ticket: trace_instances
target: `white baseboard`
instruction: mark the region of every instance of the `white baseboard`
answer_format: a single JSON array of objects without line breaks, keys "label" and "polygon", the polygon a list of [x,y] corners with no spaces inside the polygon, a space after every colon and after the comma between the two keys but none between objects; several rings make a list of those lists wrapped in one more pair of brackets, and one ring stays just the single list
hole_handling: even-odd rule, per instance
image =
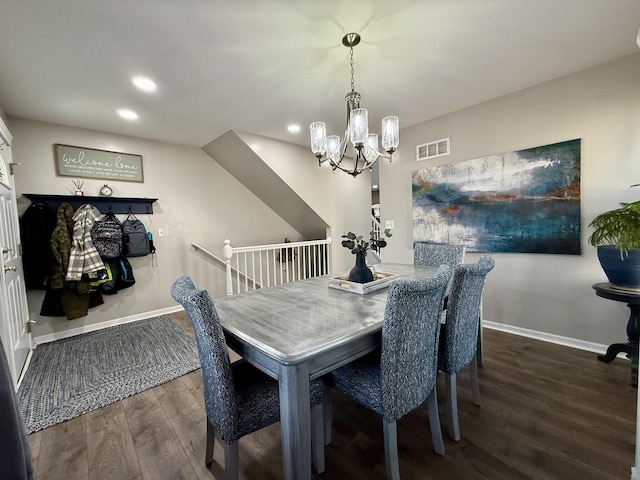
[{"label": "white baseboard", "polygon": [[[599,344],[593,342],[589,342],[573,338],[537,331],[515,326],[488,321],[483,319],[482,324],[485,328],[502,331],[508,333],[514,334],[565,346],[569,347],[601,354],[606,352],[608,345]],[[626,358],[625,354],[620,354],[620,358]]]},{"label": "white baseboard", "polygon": [[162,315],[174,313],[183,310],[182,306],[178,305],[172,307],[151,311],[111,320],[94,324],[66,330],[61,332],[57,332],[33,337],[34,344],[35,346],[57,340],[74,336],[81,334],[99,330],[113,326],[137,321]]},{"label": "white baseboard", "polygon": [[[17,382],[15,388],[16,392],[18,390],[24,377],[24,376],[28,369],[33,356],[33,349],[30,349],[27,355],[27,357],[23,366]],[[34,347],[35,349],[35,345],[34,343]]]}]

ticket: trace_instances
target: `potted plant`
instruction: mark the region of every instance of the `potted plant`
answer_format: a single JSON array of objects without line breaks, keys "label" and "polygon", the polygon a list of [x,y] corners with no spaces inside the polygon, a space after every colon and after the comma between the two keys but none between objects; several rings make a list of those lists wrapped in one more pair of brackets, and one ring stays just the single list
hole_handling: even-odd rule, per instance
[{"label": "potted plant", "polygon": [[610,283],[623,288],[640,289],[640,200],[629,203],[620,203],[620,207],[600,214],[593,219],[589,226],[595,228],[588,241],[591,245],[596,247],[600,263],[608,278]]},{"label": "potted plant", "polygon": [[[342,246],[350,250],[356,257],[356,263],[349,275],[349,281],[360,283],[367,283],[373,281],[373,273],[366,265],[365,259],[368,249],[372,248],[378,251],[387,245],[386,240],[381,236],[377,236],[373,229],[367,242],[362,236],[358,236],[352,232],[347,233],[342,235]],[[392,235],[389,229],[385,229],[382,233],[387,237],[391,237]]]}]

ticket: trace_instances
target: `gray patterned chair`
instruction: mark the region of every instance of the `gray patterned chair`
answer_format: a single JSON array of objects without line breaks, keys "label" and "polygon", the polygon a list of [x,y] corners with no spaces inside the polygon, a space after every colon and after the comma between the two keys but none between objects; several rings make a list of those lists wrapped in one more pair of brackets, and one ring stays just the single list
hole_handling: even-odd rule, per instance
[{"label": "gray patterned chair", "polygon": [[444,455],[444,447],[438,413],[436,387],[439,322],[446,287],[451,276],[451,268],[443,264],[432,277],[417,279],[397,279],[390,285],[385,309],[380,350],[339,368],[328,375],[327,383],[343,394],[383,417],[383,427],[387,476],[389,480],[399,480],[399,467],[397,443],[397,420],[427,401],[433,442],[436,453]]},{"label": "gray patterned chair", "polygon": [[0,338],[0,450],[2,457],[0,464],[0,479],[25,480],[33,480],[34,472],[30,447],[26,433],[23,419],[21,415],[8,362],[3,345]]},{"label": "gray patterned chair", "polygon": [[[422,242],[414,242],[414,265],[438,266],[443,263],[450,265],[453,269],[457,265],[464,263],[466,248],[462,245],[438,244]],[[478,328],[478,345],[476,354],[478,366],[482,366],[482,328]],[[482,324],[482,305],[480,305],[478,313],[481,327]],[[445,309],[447,301],[445,299]]]},{"label": "gray patterned chair", "polygon": [[[171,289],[172,297],[185,308],[194,329],[204,382],[204,395],[207,419],[207,437],[205,459],[207,466],[213,462],[214,438],[216,434],[221,438],[224,447],[225,469],[225,480],[237,480],[239,476],[238,441],[241,437],[279,421],[280,408],[278,382],[242,359],[231,364],[223,332],[216,309],[207,291],[197,289],[188,276],[182,276],[175,281]],[[311,381],[310,392],[314,435],[312,437],[314,464],[316,471],[321,474],[324,470],[324,443],[322,439],[322,408],[325,386],[321,380]]]},{"label": "gray patterned chair", "polygon": [[465,247],[461,245],[439,244],[420,242],[415,242],[414,247],[414,265],[438,266],[442,264],[446,264],[454,268],[455,266],[464,262],[465,252]]},{"label": "gray patterned chair", "polygon": [[466,264],[458,265],[454,270],[451,289],[449,296],[445,322],[440,335],[440,346],[438,363],[440,370],[445,372],[447,425],[450,437],[455,441],[460,441],[460,432],[458,419],[456,378],[457,372],[469,365],[470,371],[473,401],[476,406],[481,404],[477,369],[477,362],[476,351],[479,325],[478,314],[483,290],[487,274],[494,268],[495,262],[491,256],[481,256],[477,264]]}]

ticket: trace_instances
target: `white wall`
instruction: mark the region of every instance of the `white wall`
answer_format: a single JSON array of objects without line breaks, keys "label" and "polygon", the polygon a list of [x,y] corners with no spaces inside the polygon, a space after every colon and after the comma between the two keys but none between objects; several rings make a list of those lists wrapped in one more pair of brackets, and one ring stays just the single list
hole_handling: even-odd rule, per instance
[{"label": "white wall", "polygon": [[[29,291],[30,316],[38,321],[34,333],[36,337],[76,328],[93,326],[102,322],[120,319],[176,306],[170,295],[170,285],[180,275],[189,274],[200,288],[205,288],[215,297],[224,296],[224,268],[206,259],[189,245],[197,242],[222,257],[223,239],[230,238],[235,245],[250,245],[264,243],[280,243],[284,237],[296,238],[300,235],[200,149],[189,147],[10,117],[10,129],[13,136],[13,160],[21,164],[16,173],[15,182],[18,197],[23,193],[73,194],[71,177],[58,177],[55,172],[53,144],[60,143],[143,155],[144,183],[108,181],[116,196],[158,198],[152,215],[138,215],[148,229],[154,233],[154,242],[157,248],[157,266],[151,266],[151,256],[130,259],[137,284],[112,296],[104,296],[104,305],[91,309],[88,316],[70,322],[64,317],[39,317],[43,293],[39,291]],[[85,195],[96,195],[105,181],[85,178]],[[157,235],[159,226],[167,227],[168,236],[161,238]],[[22,212],[30,202],[23,197],[18,199]]]},{"label": "white wall", "polygon": [[312,208],[331,226],[331,233],[333,242],[332,255],[334,272],[339,273],[351,269],[356,261],[354,255],[340,245],[342,234],[348,231],[367,236],[371,230],[371,179],[370,172],[364,172],[355,178],[340,171],[332,172],[330,168],[321,168],[309,148],[250,134],[238,132],[238,136],[251,147],[262,160],[281,178]]},{"label": "white wall", "polygon": [[[586,243],[591,230],[587,226],[595,215],[616,206],[618,202],[635,200],[640,197],[640,189],[629,189],[631,184],[640,182],[640,53],[613,62],[521,91],[402,130],[400,148],[391,165],[383,164],[380,169],[381,212],[383,224],[387,218],[395,221],[394,238],[385,251],[386,261],[412,261],[412,222],[411,173],[418,169],[573,139],[581,137],[581,239],[582,255],[493,254],[497,264],[488,279],[484,301],[484,317],[489,321],[602,344],[608,344],[626,339],[625,329],[629,311],[626,305],[596,297],[590,285],[606,280],[598,262],[595,249]],[[421,162],[415,160],[416,145],[446,137],[451,137],[451,155]],[[475,261],[479,254],[468,254],[467,262]]]}]

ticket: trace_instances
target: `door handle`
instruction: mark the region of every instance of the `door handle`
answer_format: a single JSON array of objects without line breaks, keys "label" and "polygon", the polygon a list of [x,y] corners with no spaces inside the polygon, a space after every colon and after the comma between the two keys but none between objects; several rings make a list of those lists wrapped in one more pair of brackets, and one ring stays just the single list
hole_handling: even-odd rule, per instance
[{"label": "door handle", "polygon": [[17,270],[17,266],[15,265],[13,265],[8,267],[6,265],[4,268],[5,273],[11,271],[15,272]]},{"label": "door handle", "polygon": [[32,333],[32,325],[36,324],[36,321],[34,320],[28,320],[26,323],[26,329],[27,333]]},{"label": "door handle", "polygon": [[4,254],[5,254],[9,252],[10,251],[9,247],[5,246],[1,246],[3,247],[0,247],[3,255]]}]

